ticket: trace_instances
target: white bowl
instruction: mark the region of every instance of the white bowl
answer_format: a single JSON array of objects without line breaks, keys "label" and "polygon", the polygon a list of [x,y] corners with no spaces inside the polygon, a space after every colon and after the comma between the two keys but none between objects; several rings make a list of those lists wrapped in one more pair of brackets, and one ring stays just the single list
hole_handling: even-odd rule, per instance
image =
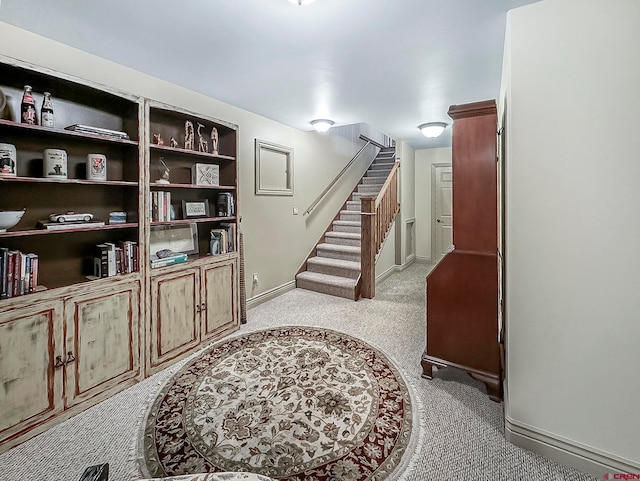
[{"label": "white bowl", "polygon": [[25,213],[24,209],[19,211],[0,211],[0,232],[6,232],[6,230],[16,225]]}]

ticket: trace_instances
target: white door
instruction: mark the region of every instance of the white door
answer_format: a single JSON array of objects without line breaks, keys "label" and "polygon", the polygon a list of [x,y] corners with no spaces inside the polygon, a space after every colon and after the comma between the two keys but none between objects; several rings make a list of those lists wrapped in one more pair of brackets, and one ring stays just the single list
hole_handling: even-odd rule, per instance
[{"label": "white door", "polygon": [[432,210],[433,214],[432,227],[432,235],[433,261],[436,262],[445,254],[450,251],[453,247],[452,202],[452,190],[453,186],[452,171],[451,165],[434,165],[432,172],[433,177],[432,186]]}]

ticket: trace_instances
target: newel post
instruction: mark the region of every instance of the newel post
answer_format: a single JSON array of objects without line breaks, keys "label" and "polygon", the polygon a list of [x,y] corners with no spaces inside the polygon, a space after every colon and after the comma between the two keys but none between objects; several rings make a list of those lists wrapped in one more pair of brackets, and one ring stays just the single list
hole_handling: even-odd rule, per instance
[{"label": "newel post", "polygon": [[375,266],[376,244],[376,226],[375,197],[361,197],[361,297],[372,299],[375,295]]}]

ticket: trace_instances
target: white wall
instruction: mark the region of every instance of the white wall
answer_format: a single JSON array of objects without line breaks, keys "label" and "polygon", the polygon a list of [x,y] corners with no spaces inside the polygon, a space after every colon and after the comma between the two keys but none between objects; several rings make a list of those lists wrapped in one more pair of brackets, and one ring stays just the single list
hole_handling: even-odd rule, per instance
[{"label": "white wall", "polygon": [[[247,281],[247,296],[251,298],[293,282],[296,271],[333,218],[372,159],[376,149],[370,146],[316,210],[307,216],[301,215],[364,143],[357,138],[362,133],[378,141],[382,141],[382,134],[365,124],[337,127],[324,134],[300,131],[200,94],[50,40],[4,23],[0,21],[0,54],[137,95],[146,97],[237,124],[239,125],[239,180],[240,198],[238,204],[244,234]],[[256,138],[294,148],[294,197],[254,196],[254,142]],[[252,286],[250,280],[253,272],[258,272],[260,281],[257,286]],[[300,214],[293,216],[293,206],[299,206]],[[198,75],[195,70],[184,75]]]},{"label": "white wall", "polygon": [[416,228],[416,257],[421,260],[433,262],[432,252],[431,229],[432,218],[431,195],[432,185],[431,172],[433,163],[451,164],[452,160],[452,151],[450,147],[445,148],[425,149],[415,151],[415,206]]},{"label": "white wall", "polygon": [[640,374],[640,254],[640,2],[636,0],[548,0],[517,9],[509,13],[505,94],[507,112],[506,189],[506,270],[507,379],[506,436],[532,449],[580,465],[582,459],[565,453],[575,453],[602,465],[582,464],[599,476],[613,466],[622,471],[640,472]]}]

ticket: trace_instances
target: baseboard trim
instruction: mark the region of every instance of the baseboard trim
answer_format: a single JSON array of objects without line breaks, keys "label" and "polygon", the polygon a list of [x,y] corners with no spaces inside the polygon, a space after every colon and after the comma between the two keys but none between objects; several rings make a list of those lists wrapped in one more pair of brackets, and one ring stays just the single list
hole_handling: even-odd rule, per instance
[{"label": "baseboard trim", "polygon": [[406,269],[416,261],[415,255],[411,259],[407,259],[405,263],[401,265],[394,265],[389,268],[384,272],[377,276],[376,277],[376,284],[380,283],[389,277],[396,272],[400,272]]},{"label": "baseboard trim", "polygon": [[505,438],[510,442],[518,446],[564,464],[601,478],[608,473],[640,473],[640,465],[636,465],[632,461],[609,454],[590,447],[579,444],[517,421],[505,416]]},{"label": "baseboard trim", "polygon": [[432,264],[433,262],[434,261],[430,258],[432,257],[422,256],[418,256],[416,255],[415,257],[417,261],[425,263]]},{"label": "baseboard trim", "polygon": [[249,309],[257,306],[267,301],[275,298],[283,294],[296,288],[296,284],[295,280],[293,280],[274,288],[270,289],[247,300],[247,308]]}]

